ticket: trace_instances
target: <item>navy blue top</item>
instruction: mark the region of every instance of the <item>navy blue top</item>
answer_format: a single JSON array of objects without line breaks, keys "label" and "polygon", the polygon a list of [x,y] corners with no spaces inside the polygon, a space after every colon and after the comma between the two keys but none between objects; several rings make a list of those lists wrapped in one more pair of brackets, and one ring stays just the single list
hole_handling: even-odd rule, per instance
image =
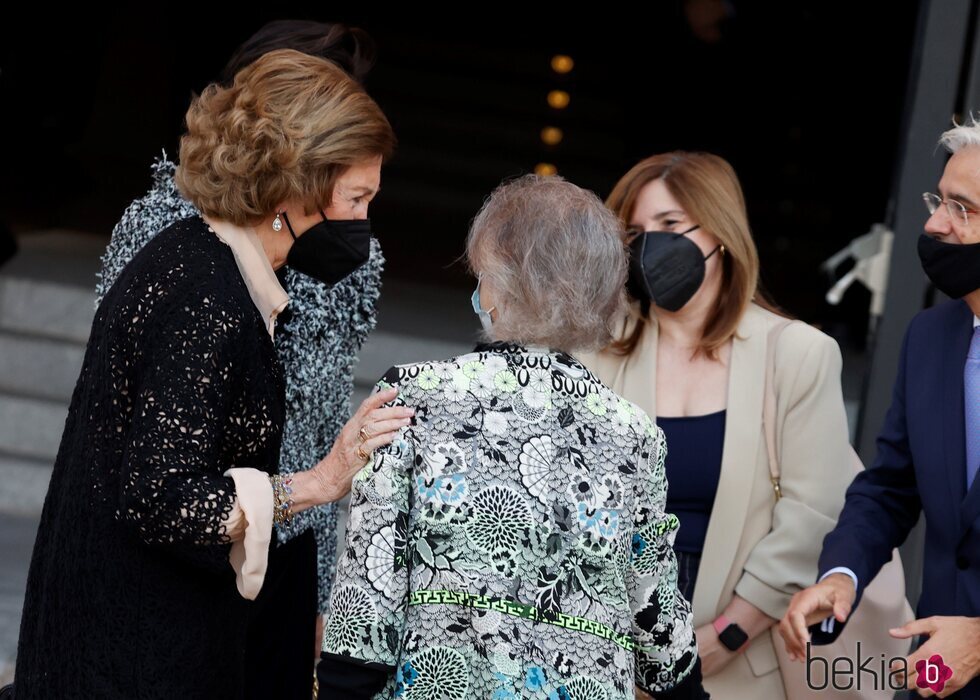
[{"label": "navy blue top", "polygon": [[707,415],[688,417],[657,417],[657,423],[664,431],[667,447],[667,453],[665,465],[668,483],[666,510],[679,518],[680,524],[674,544],[675,551],[701,555],[720,475],[725,428],[726,410]]}]

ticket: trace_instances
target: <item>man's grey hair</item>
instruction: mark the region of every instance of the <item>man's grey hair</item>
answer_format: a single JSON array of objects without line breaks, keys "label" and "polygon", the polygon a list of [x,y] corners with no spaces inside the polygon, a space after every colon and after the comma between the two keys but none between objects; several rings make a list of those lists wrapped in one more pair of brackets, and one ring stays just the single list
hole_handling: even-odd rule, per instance
[{"label": "man's grey hair", "polygon": [[595,194],[556,176],[525,175],[497,186],[474,219],[467,239],[466,255],[470,267],[492,291],[497,314],[487,339],[542,346],[567,352],[596,350],[610,343],[612,326],[624,314],[628,260],[622,223]]},{"label": "man's grey hair", "polygon": [[970,116],[970,123],[961,125],[954,123],[954,128],[948,130],[941,135],[939,143],[951,153],[955,153],[965,147],[970,146],[980,146],[980,122],[972,113]]}]

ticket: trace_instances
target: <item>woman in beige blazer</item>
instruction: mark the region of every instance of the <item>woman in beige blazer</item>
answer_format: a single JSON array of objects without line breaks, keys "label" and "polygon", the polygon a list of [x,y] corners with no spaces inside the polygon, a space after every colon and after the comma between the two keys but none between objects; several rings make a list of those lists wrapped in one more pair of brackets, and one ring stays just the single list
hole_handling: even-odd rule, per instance
[{"label": "woman in beige blazer", "polygon": [[742,192],[734,171],[726,161],[712,154],[676,152],[650,157],[632,168],[616,185],[607,203],[630,228],[632,314],[622,322],[618,341],[602,352],[582,359],[602,381],[664,424],[673,419],[695,421],[723,418],[714,438],[719,448],[712,452],[709,444],[687,445],[676,451],[687,458],[671,470],[671,442],[668,434],[667,474],[670,485],[683,483],[698,496],[688,517],[699,552],[678,552],[682,589],[690,583],[695,625],[706,688],[715,698],[777,700],[785,697],[772,635],[793,594],[814,582],[822,539],[834,526],[852,475],[845,410],[840,386],[841,354],[834,339],[799,321],[788,325],[778,337],[775,350],[776,438],[781,461],[781,501],[775,502],[763,429],[763,400],[769,330],[781,320],[758,290],[758,255],[750,234]]}]

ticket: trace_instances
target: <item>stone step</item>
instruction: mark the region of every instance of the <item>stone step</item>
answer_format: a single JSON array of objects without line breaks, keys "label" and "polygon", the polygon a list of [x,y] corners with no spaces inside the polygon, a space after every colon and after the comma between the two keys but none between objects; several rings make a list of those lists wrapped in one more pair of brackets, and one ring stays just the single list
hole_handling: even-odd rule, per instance
[{"label": "stone step", "polygon": [[0,592],[0,686],[13,681],[13,672],[29,566],[39,521],[37,516],[26,517],[0,514]]},{"label": "stone step", "polygon": [[5,275],[0,276],[0,329],[22,334],[83,344],[87,342],[95,312],[94,307],[95,296],[94,288],[88,289],[78,286],[57,283],[45,280]]},{"label": "stone step", "polygon": [[0,453],[0,513],[11,515],[40,516],[52,471],[52,462],[37,460]]},{"label": "stone step", "polygon": [[0,394],[10,394],[54,400],[68,405],[83,362],[85,346],[78,342],[0,331]]},{"label": "stone step", "polygon": [[67,403],[36,398],[6,394],[0,396],[0,453],[54,463],[63,431],[68,408]]}]

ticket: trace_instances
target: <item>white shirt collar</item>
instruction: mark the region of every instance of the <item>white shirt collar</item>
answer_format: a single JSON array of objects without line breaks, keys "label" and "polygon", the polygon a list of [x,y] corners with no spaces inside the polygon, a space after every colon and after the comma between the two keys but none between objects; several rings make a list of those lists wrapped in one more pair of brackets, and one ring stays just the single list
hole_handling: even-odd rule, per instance
[{"label": "white shirt collar", "polygon": [[219,239],[232,249],[240,272],[245,282],[252,300],[266,324],[270,337],[273,337],[276,318],[289,302],[289,297],[283,289],[265,253],[260,239],[253,227],[241,227],[226,221],[205,218],[202,214],[202,219],[208,224],[209,230],[215,233]]}]

